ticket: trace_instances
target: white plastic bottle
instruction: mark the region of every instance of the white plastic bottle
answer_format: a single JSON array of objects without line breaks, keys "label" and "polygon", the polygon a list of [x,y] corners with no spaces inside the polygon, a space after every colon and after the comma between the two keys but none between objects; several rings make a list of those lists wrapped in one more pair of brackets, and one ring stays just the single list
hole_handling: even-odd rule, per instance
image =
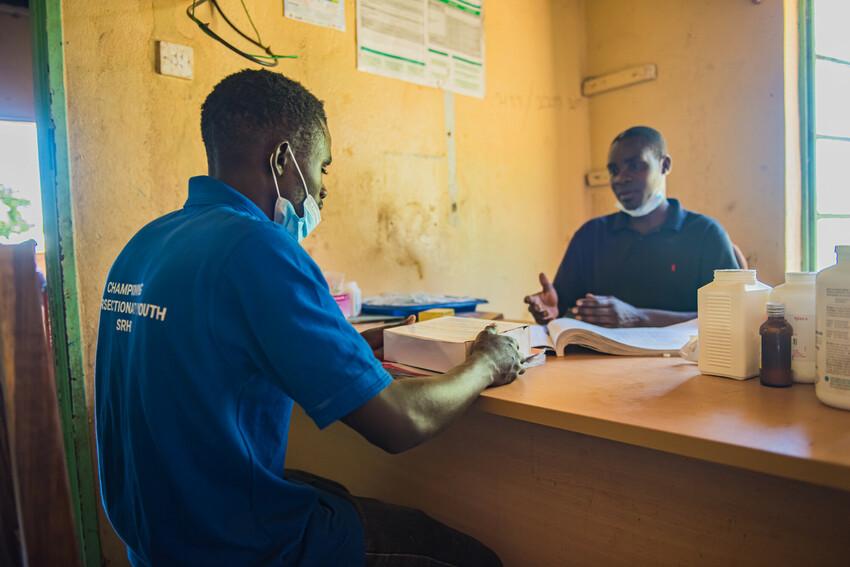
[{"label": "white plastic bottle", "polygon": [[757,280],[755,270],[714,270],[714,281],[698,290],[699,358],[699,368],[702,373],[742,380],[759,375],[760,351],[759,328],[764,319],[765,308],[771,288]]},{"label": "white plastic bottle", "polygon": [[350,294],[352,306],[351,311],[351,317],[355,317],[360,315],[362,308],[362,294],[360,289],[356,282],[350,281],[345,284],[345,291]]},{"label": "white plastic bottle", "polygon": [[792,325],[794,333],[792,339],[792,369],[794,381],[798,383],[814,383],[817,377],[816,366],[815,333],[816,295],[815,272],[790,272],[786,274],[785,283],[773,289],[770,295],[770,302],[781,303],[785,305],[785,319]]},{"label": "white plastic bottle", "polygon": [[824,404],[843,409],[850,409],[850,246],[836,246],[837,264],[818,273],[816,282],[817,294],[817,317],[816,321],[817,335],[817,370],[816,395]]}]

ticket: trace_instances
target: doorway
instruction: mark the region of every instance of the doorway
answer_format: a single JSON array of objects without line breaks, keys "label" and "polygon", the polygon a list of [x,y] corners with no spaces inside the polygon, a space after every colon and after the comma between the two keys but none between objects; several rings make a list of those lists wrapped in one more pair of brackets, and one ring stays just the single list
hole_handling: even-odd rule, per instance
[{"label": "doorway", "polygon": [[52,353],[75,523],[83,565],[94,567],[101,564],[97,503],[91,436],[87,414],[71,206],[64,82],[61,16],[61,0],[0,0],[0,79],[0,234],[0,242],[12,243],[30,239],[36,240],[39,268],[46,277]]}]

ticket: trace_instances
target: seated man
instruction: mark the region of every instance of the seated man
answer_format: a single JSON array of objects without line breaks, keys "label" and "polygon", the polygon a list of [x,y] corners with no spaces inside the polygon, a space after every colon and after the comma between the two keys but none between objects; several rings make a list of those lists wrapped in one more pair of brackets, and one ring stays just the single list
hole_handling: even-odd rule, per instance
[{"label": "seated man", "polygon": [[302,472],[284,472],[290,417],[295,402],[322,428],[340,420],[389,453],[404,451],[434,436],[464,412],[484,388],[510,383],[522,370],[517,343],[490,328],[478,335],[467,362],[442,376],[393,381],[374,354],[383,347],[380,330],[365,341],[343,317],[319,269],[299,243],[318,223],[327,192],[322,178],[331,162],[331,140],[322,103],[301,85],[273,72],[245,70],[225,78],[213,90],[202,107],[201,126],[210,175],[191,178],[185,206],[146,225],[127,243],[110,270],[103,297],[96,360],[96,430],[102,498],[110,522],[127,547],[132,565],[240,566],[245,565],[501,565],[496,555],[482,544],[414,510],[353,497],[340,485]]},{"label": "seated man", "polygon": [[712,281],[714,269],[739,268],[732,245],[724,229],[713,219],[684,209],[676,199],[666,199],[666,176],[670,172],[672,162],[661,134],[650,127],[636,126],[618,135],[612,142],[607,167],[620,212],[590,220],[578,230],[570,243],[552,284],[543,272],[538,276],[543,290],[524,299],[538,324],[544,324],[558,317],[569,316],[591,323],[609,327],[664,326],[696,318],[698,288]]}]

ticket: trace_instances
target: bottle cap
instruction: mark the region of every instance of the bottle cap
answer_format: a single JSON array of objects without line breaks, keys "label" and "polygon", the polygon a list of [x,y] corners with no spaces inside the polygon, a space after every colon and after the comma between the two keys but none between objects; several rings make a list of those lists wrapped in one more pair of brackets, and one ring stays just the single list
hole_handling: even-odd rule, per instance
[{"label": "bottle cap", "polygon": [[714,279],[719,282],[756,284],[756,270],[726,269],[719,269],[714,271]]},{"label": "bottle cap", "polygon": [[808,283],[810,282],[814,284],[817,273],[815,272],[787,272],[785,276],[785,283],[796,282]]},{"label": "bottle cap", "polygon": [[766,308],[768,317],[777,318],[784,318],[785,314],[785,304],[781,303],[771,302],[766,303]]}]

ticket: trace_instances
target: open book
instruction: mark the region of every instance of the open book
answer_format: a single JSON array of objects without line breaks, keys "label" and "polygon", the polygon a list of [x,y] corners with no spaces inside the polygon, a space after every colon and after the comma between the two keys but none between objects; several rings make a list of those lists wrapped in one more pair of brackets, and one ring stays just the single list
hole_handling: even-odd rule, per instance
[{"label": "open book", "polygon": [[565,348],[570,345],[576,345],[609,354],[627,356],[657,356],[666,354],[677,355],[680,349],[687,343],[691,336],[698,334],[697,319],[666,327],[616,328],[607,328],[568,318],[560,318],[552,321],[546,326],[534,325],[530,327],[531,346],[550,349],[559,356],[563,356]]}]

